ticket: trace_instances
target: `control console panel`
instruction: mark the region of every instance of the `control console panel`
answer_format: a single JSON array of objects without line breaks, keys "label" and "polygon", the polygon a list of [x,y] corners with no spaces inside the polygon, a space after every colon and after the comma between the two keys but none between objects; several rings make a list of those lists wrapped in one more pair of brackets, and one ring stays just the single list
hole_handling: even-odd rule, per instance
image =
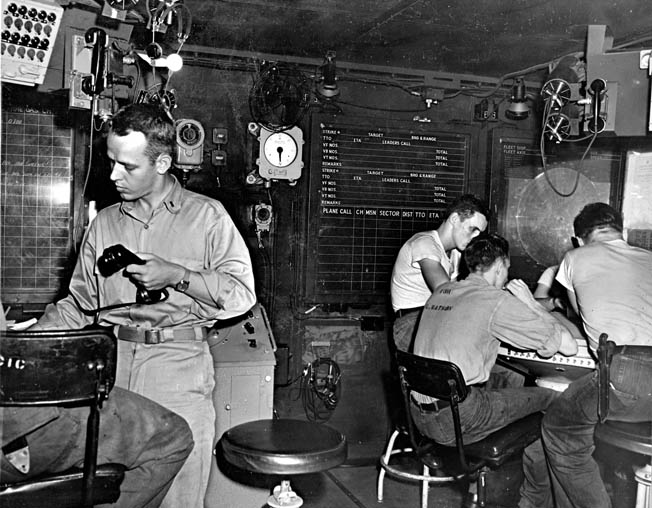
[{"label": "control console panel", "polygon": [[1,77],[2,81],[27,85],[35,85],[43,83],[53,50],[57,34],[62,20],[63,10],[61,6],[49,2],[30,0],[2,0],[2,11],[3,23],[1,37],[1,56],[2,70]]}]

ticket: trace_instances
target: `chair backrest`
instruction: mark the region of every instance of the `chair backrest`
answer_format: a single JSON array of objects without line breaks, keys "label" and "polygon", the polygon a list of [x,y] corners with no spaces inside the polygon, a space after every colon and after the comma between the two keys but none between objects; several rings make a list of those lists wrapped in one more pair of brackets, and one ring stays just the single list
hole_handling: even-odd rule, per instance
[{"label": "chair backrest", "polygon": [[0,331],[0,406],[35,406],[58,405],[69,403],[88,405],[90,409],[87,428],[83,475],[82,506],[92,506],[93,486],[96,471],[99,428],[99,410],[114,384],[116,369],[116,338],[111,332],[101,329],[88,330],[30,331]]},{"label": "chair backrest", "polygon": [[11,406],[60,405],[58,404],[85,402],[89,404],[96,398],[104,399],[113,386],[116,366],[116,340],[112,334],[104,330],[64,330],[60,331],[6,331],[0,332],[0,405]]},{"label": "chair backrest", "polygon": [[396,351],[397,363],[402,380],[408,389],[438,399],[459,403],[466,399],[469,391],[462,374],[458,366],[450,362],[424,357],[402,351]]},{"label": "chair backrest", "polygon": [[415,425],[412,420],[410,406],[411,393],[415,392],[442,400],[449,401],[456,435],[456,445],[460,463],[466,470],[467,464],[464,452],[464,446],[459,415],[458,404],[466,399],[469,393],[469,389],[458,366],[451,362],[423,357],[403,351],[397,350],[396,357],[405,407],[408,420],[408,429],[413,446],[418,448]]}]

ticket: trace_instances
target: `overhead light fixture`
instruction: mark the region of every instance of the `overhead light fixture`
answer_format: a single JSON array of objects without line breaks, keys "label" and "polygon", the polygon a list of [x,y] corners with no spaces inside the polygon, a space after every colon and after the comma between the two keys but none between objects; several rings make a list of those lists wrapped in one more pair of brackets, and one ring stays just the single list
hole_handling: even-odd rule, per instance
[{"label": "overhead light fixture", "polygon": [[177,72],[183,67],[183,58],[177,53],[172,53],[165,57],[163,55],[163,51],[160,45],[156,43],[151,43],[146,48],[145,52],[136,52],[138,56],[146,62],[152,67],[163,67],[167,68],[172,72]]},{"label": "overhead light fixture", "polygon": [[325,98],[331,98],[339,95],[340,91],[337,84],[335,58],[337,54],[333,51],[328,51],[326,55],[324,64],[320,67],[322,74],[322,78],[317,86],[317,92]]},{"label": "overhead light fixture", "polygon": [[182,69],[183,64],[183,60],[181,56],[177,53],[173,53],[168,55],[166,59],[166,63],[168,68],[171,72],[177,72]]},{"label": "overhead light fixture", "polygon": [[530,109],[527,103],[528,98],[526,92],[525,84],[522,78],[518,78],[512,89],[512,93],[509,106],[505,112],[505,116],[509,119],[514,120],[521,120],[526,119],[529,115]]}]

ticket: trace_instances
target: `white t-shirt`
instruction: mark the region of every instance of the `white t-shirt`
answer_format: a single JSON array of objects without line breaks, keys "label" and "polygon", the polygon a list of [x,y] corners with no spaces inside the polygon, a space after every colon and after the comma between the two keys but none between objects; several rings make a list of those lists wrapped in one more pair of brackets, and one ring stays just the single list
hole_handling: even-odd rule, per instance
[{"label": "white t-shirt", "polygon": [[555,278],[559,265],[554,265],[545,269],[539,278],[537,283],[545,286],[551,288],[555,280]]},{"label": "white t-shirt", "polygon": [[452,250],[449,258],[436,230],[431,230],[417,233],[410,238],[401,248],[394,265],[391,280],[391,292],[392,306],[394,310],[414,308],[423,306],[431,295],[431,291],[427,285],[420,268],[419,261],[426,259],[431,259],[439,263],[453,281],[457,278],[461,254],[456,248]]},{"label": "white t-shirt", "polygon": [[606,333],[617,345],[652,345],[652,256],[652,252],[628,245],[623,239],[592,243],[568,252],[561,263],[555,279],[566,288],[575,293],[580,316],[592,347],[596,348],[600,333]]}]

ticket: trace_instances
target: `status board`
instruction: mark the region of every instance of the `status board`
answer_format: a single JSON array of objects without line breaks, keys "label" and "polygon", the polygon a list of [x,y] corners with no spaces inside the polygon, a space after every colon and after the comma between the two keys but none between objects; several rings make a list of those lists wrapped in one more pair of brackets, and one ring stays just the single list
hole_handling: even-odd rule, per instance
[{"label": "status board", "polygon": [[306,303],[369,304],[385,302],[389,299],[389,284],[394,261],[402,244],[416,232],[439,227],[450,201],[467,191],[470,162],[477,154],[477,127],[465,125],[386,121],[375,119],[346,118],[323,114],[313,116],[311,124],[311,147],[309,173],[309,197],[306,232],[304,298]]},{"label": "status board", "polygon": [[72,249],[72,225],[73,131],[67,118],[61,111],[63,107],[60,101],[39,95],[39,101],[21,102],[9,99],[3,94],[1,163],[0,182],[0,225],[2,245],[0,260],[1,295],[5,308],[18,304],[51,302],[65,287],[65,282],[69,275]]}]

